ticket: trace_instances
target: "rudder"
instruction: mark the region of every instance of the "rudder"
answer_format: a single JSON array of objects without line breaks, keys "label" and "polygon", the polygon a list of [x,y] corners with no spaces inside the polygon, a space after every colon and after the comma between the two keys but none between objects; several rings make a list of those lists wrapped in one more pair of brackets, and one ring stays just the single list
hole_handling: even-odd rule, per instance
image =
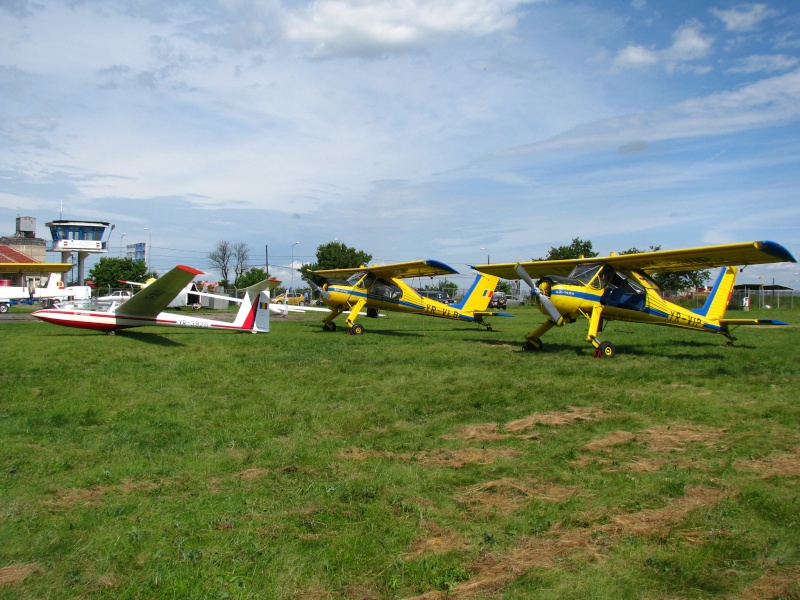
[{"label": "rudder", "polygon": [[453,307],[465,312],[478,312],[486,310],[500,278],[496,276],[479,273],[476,278],[471,287],[460,302]]},{"label": "rudder", "polygon": [[692,311],[710,320],[718,320],[724,317],[726,311],[730,300],[737,272],[735,267],[728,267],[722,270],[703,307]]}]

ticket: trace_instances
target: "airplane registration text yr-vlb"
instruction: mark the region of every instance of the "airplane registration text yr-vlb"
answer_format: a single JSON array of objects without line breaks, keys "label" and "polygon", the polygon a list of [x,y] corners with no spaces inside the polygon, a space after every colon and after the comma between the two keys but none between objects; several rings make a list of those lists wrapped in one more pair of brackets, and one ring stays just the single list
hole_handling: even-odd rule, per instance
[{"label": "airplane registration text yr-vlb", "polygon": [[[588,320],[587,340],[595,349],[595,357],[613,357],[616,347],[609,341],[599,341],[598,336],[607,321],[620,320],[631,322],[669,326],[720,334],[733,343],[732,330],[741,325],[787,325],[780,321],[765,319],[730,319],[725,316],[738,270],[733,266],[796,261],[786,249],[773,241],[752,242],[589,258],[537,261],[476,266],[476,270],[511,279],[522,279],[530,286],[540,310],[550,318],[526,336],[525,350],[542,350],[541,337],[553,327],[575,322],[582,316]],[[660,288],[650,277],[650,273],[688,271],[724,266],[703,307],[691,310],[664,299]]]}]

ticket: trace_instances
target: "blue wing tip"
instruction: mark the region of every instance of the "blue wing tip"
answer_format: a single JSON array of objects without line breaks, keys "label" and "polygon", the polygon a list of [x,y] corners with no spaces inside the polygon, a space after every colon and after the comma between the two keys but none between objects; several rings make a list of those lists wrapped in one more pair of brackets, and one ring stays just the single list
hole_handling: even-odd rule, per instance
[{"label": "blue wing tip", "polygon": [[791,262],[796,263],[797,261],[791,253],[786,248],[775,242],[769,241],[757,242],[759,249],[770,255],[780,259],[784,262]]},{"label": "blue wing tip", "polygon": [[457,271],[448,265],[440,261],[430,259],[426,260],[425,259],[425,263],[430,266],[435,268],[444,270],[452,274],[458,274],[458,271]]}]

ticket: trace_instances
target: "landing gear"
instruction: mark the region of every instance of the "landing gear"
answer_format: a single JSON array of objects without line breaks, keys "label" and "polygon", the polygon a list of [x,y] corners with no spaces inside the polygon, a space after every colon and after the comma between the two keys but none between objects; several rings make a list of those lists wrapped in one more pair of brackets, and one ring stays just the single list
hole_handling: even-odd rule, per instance
[{"label": "landing gear", "polygon": [[363,334],[365,330],[364,326],[359,323],[358,324],[354,324],[348,331],[349,334],[354,335],[361,335]]},{"label": "landing gear", "polygon": [[528,339],[523,347],[523,351],[529,352],[532,351],[541,351],[543,347],[543,344],[540,338],[532,338]]},{"label": "landing gear", "polygon": [[333,322],[332,322],[327,321],[323,322],[323,331],[334,332],[335,332],[337,327],[335,323]]},{"label": "landing gear", "polygon": [[115,330],[112,329],[107,332],[107,335],[112,336],[116,335],[116,334]]},{"label": "landing gear", "polygon": [[615,346],[610,342],[606,341],[601,343],[596,349],[594,355],[595,358],[612,358],[615,354]]}]

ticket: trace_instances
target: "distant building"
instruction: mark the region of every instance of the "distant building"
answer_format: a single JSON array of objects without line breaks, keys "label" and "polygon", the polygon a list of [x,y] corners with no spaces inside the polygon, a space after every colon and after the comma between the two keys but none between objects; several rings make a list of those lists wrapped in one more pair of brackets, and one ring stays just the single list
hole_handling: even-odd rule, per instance
[{"label": "distant building", "polygon": [[74,252],[78,252],[78,272],[77,281],[78,285],[83,285],[85,277],[85,260],[88,255],[94,253],[108,253],[108,240],[103,241],[103,236],[109,227],[109,237],[115,226],[107,222],[85,221],[57,220],[45,224],[50,228],[52,241],[47,250],[55,252],[61,252],[62,262],[68,262]]},{"label": "distant building", "polygon": [[44,262],[46,254],[46,243],[45,239],[36,237],[36,219],[33,217],[16,217],[16,232],[11,236],[4,236],[0,237],[0,244],[4,245],[29,257],[31,262]]}]

